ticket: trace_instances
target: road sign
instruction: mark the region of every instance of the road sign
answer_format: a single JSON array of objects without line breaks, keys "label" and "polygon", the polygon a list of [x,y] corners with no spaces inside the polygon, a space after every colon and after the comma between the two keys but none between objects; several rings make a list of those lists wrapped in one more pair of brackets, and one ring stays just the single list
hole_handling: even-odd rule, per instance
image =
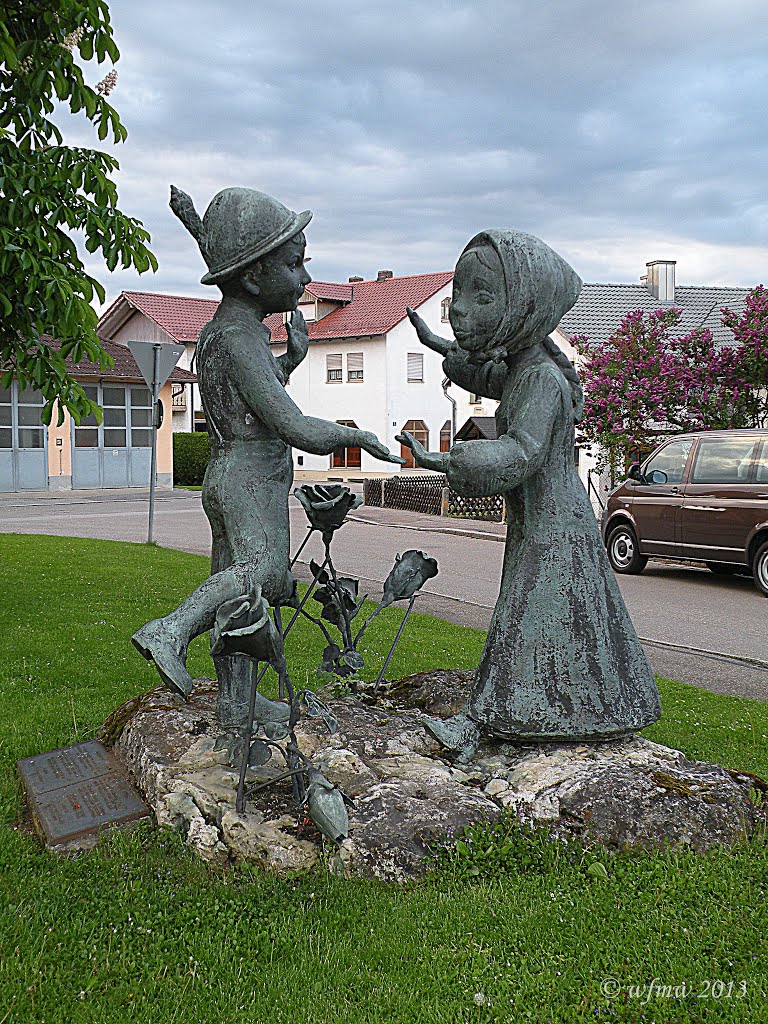
[{"label": "road sign", "polygon": [[[185,349],[183,345],[141,341],[129,341],[127,345],[135,360],[144,379],[150,388],[160,389],[167,380]],[[155,349],[157,350],[156,378],[154,377],[155,365]]]},{"label": "road sign", "polygon": [[157,433],[159,425],[158,408],[158,397],[160,389],[167,380],[185,349],[182,345],[132,340],[127,342],[127,346],[131,352],[151,392],[152,398],[152,423],[153,427],[151,459],[148,534],[148,543],[153,543],[153,528],[157,465]]}]

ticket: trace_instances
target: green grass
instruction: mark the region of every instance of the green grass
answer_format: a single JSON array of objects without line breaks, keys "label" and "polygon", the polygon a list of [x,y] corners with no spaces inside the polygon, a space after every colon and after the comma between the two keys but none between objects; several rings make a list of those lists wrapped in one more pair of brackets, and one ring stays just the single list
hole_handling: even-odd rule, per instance
[{"label": "green grass", "polygon": [[[76,859],[54,858],[17,825],[20,803],[14,760],[88,737],[118,703],[155,684],[153,672],[128,644],[132,630],[178,603],[208,574],[205,559],[157,548],[95,541],[4,535],[0,537],[0,702],[3,724],[0,746],[0,1024],[139,1021],[151,1024],[226,1022],[388,1022],[543,1021],[756,1021],[764,1018],[768,844],[760,838],[744,849],[701,856],[665,854],[614,858],[593,853],[608,867],[605,879],[588,874],[581,856],[546,858],[544,865],[472,883],[444,868],[423,883],[402,888],[316,875],[280,882],[248,866],[214,873],[188,853],[173,833],[148,829],[104,840],[94,852]],[[767,776],[768,706],[660,680],[665,717],[645,735],[694,755]],[[478,660],[483,634],[415,615],[392,666],[394,675],[439,666],[471,667]],[[291,645],[294,680],[311,679],[323,642],[302,626]],[[403,613],[392,610],[371,628],[367,652],[373,674]],[[646,986],[655,977],[660,985],[686,982],[693,993],[681,999],[654,998],[644,1005],[645,989],[629,996],[628,985]],[[206,640],[198,640],[189,655],[193,675],[211,672]],[[730,999],[696,998],[712,978],[734,983]],[[617,977],[624,995],[611,1002],[600,993],[601,978]]]}]

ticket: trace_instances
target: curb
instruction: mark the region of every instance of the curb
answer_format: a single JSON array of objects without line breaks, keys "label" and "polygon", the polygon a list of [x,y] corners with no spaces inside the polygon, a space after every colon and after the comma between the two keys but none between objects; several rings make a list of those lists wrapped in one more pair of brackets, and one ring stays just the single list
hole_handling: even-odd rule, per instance
[{"label": "curb", "polygon": [[506,536],[489,532],[468,530],[448,527],[419,527],[401,523],[388,523],[349,514],[346,519],[368,525],[372,525],[402,530],[410,530],[416,532],[451,535],[458,536],[465,539],[477,539],[505,543]]}]

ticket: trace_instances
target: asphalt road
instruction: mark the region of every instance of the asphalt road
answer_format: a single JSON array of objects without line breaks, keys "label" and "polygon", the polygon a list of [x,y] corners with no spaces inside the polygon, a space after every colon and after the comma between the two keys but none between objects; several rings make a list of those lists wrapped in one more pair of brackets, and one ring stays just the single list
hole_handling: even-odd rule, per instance
[{"label": "asphalt road", "polygon": [[[618,578],[628,607],[655,671],[665,676],[724,693],[768,700],[768,604],[748,578],[716,576],[704,569],[651,562],[643,575]],[[376,596],[398,552],[417,547],[438,558],[440,574],[428,583],[417,607],[452,622],[486,628],[498,591],[503,551],[503,527],[495,524],[478,524],[361,506],[338,534],[334,544],[334,558],[340,572],[361,578],[363,590]],[[147,539],[147,497],[133,492],[90,491],[59,494],[0,494],[0,532],[37,533],[141,542]],[[162,546],[208,555],[210,551],[210,533],[198,492],[159,492],[156,505],[155,538]],[[304,549],[294,571],[299,578],[309,579],[309,558],[322,556],[321,542],[315,535]],[[306,519],[300,506],[292,499],[291,520],[296,549],[306,533]]]}]

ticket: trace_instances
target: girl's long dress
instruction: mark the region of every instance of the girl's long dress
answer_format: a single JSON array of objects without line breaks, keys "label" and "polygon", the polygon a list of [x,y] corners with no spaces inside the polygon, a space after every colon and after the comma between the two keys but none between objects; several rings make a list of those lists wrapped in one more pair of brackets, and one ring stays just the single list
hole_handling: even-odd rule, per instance
[{"label": "girl's long dress", "polygon": [[448,357],[444,368],[462,387],[470,383],[501,398],[497,416],[497,440],[466,442],[452,448],[446,469],[450,484],[460,493],[472,495],[503,493],[508,507],[508,529],[501,586],[483,654],[466,710],[486,733],[513,739],[594,739],[639,730],[660,718],[660,704],[654,678],[624,603],[599,534],[594,513],[574,465],[574,417],[569,387],[562,373],[537,345],[521,354],[512,369],[474,370],[458,357]]}]

